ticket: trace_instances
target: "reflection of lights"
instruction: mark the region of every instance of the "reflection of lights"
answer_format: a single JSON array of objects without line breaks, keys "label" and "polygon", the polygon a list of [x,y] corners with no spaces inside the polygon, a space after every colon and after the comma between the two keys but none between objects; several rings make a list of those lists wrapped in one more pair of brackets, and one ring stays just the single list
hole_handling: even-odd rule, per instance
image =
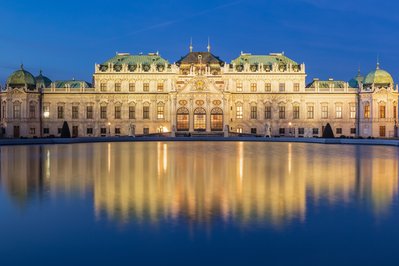
[{"label": "reflection of lights", "polygon": [[239,142],[238,145],[239,150],[238,151],[238,160],[239,174],[240,184],[242,184],[243,174],[243,166],[244,162],[243,153],[243,142]]},{"label": "reflection of lights", "polygon": [[111,166],[111,143],[108,143],[107,149],[108,151],[108,172],[110,172]]},{"label": "reflection of lights", "polygon": [[50,178],[50,149],[48,149],[46,155],[46,178]]},{"label": "reflection of lights", "polygon": [[289,143],[288,146],[288,169],[289,173],[291,173],[292,159],[292,143]]},{"label": "reflection of lights", "polygon": [[167,169],[167,144],[163,144],[163,169],[165,173]]}]

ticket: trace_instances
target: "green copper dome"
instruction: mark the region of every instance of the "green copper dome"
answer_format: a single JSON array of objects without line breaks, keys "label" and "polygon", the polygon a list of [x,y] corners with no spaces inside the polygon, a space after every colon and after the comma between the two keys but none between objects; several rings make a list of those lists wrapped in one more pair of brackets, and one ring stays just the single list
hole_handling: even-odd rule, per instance
[{"label": "green copper dome", "polygon": [[364,84],[370,84],[389,85],[393,85],[393,79],[391,75],[386,71],[379,68],[379,64],[377,64],[377,68],[376,70],[369,73],[366,77],[364,81]]},{"label": "green copper dome", "polygon": [[42,75],[42,71],[41,70],[39,76],[36,77],[35,80],[36,78],[36,83],[37,87],[42,88],[46,88],[50,87],[50,86],[52,82],[48,77]]},{"label": "green copper dome", "polygon": [[35,89],[36,87],[36,81],[33,75],[27,71],[23,69],[23,66],[21,66],[21,69],[16,71],[9,76],[6,82],[8,86],[13,87],[22,87],[27,86],[29,90],[30,89]]}]

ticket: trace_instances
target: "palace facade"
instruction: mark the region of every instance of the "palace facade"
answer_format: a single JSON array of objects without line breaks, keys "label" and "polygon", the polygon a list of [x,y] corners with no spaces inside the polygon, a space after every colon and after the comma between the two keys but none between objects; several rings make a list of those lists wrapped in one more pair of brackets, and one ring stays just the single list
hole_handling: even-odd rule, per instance
[{"label": "palace facade", "polygon": [[22,67],[10,75],[0,94],[1,132],[2,137],[40,137],[59,136],[65,120],[68,124],[74,137],[95,136],[135,135],[170,132],[172,136],[183,134],[253,134],[265,136],[320,137],[325,124],[330,123],[336,136],[363,137],[397,137],[398,91],[391,75],[378,66],[364,77],[359,74],[350,81],[324,80],[315,79],[307,85],[305,64],[300,64],[287,57],[284,53],[273,53],[266,55],[255,55],[242,53],[228,64],[210,52],[194,52],[191,46],[189,53],[176,62],[171,63],[156,53],[132,55],[127,53],[117,53],[113,58],[95,66],[92,83],[78,80],[52,81],[41,73],[35,77]]}]

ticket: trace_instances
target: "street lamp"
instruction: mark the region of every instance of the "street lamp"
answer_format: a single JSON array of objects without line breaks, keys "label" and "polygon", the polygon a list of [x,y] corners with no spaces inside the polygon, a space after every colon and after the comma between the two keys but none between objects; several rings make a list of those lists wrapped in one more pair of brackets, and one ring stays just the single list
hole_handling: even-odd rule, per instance
[{"label": "street lamp", "polygon": [[109,137],[111,135],[110,128],[111,124],[112,123],[108,122],[108,131]]},{"label": "street lamp", "polygon": [[289,127],[289,136],[292,137],[292,127],[291,129],[292,123],[290,122],[288,123]]}]

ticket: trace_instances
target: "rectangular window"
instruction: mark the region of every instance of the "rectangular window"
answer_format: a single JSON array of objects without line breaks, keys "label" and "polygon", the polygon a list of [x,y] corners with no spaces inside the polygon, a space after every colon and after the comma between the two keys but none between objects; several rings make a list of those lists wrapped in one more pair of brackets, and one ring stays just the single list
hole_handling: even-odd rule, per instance
[{"label": "rectangular window", "polygon": [[114,133],[115,131],[115,135],[120,135],[121,133],[121,129],[119,128],[115,128]]},{"label": "rectangular window", "polygon": [[115,106],[115,119],[121,119],[121,106]]},{"label": "rectangular window", "polygon": [[143,119],[150,119],[150,113],[149,115],[150,109],[149,111],[149,106],[144,106],[143,109]]},{"label": "rectangular window", "polygon": [[58,134],[61,134],[62,130],[62,128],[58,128],[57,131]]},{"label": "rectangular window", "polygon": [[164,119],[164,106],[157,106],[157,119]]},{"label": "rectangular window", "polygon": [[304,128],[298,128],[298,134],[300,135],[304,135]]},{"label": "rectangular window", "polygon": [[342,128],[336,128],[336,134],[342,134]]},{"label": "rectangular window", "polygon": [[135,119],[135,106],[129,106],[129,119]]},{"label": "rectangular window", "polygon": [[45,118],[49,118],[50,114],[50,107],[48,105],[44,105],[46,106],[43,106],[43,117]]},{"label": "rectangular window", "polygon": [[299,106],[293,106],[293,119],[299,119],[300,117],[300,111]]},{"label": "rectangular window", "polygon": [[145,135],[149,134],[149,128],[143,128],[143,134]]},{"label": "rectangular window", "polygon": [[250,91],[252,92],[256,92],[257,90],[257,84],[255,83],[251,83],[250,86]]},{"label": "rectangular window", "polygon": [[367,103],[364,107],[364,118],[368,119],[369,117],[370,119],[370,105],[368,104]]},{"label": "rectangular window", "polygon": [[355,119],[356,117],[356,106],[354,105],[350,105],[350,117],[351,119]]},{"label": "rectangular window", "polygon": [[293,87],[294,91],[294,92],[298,92],[300,89],[300,84],[298,83],[294,83],[294,89]]},{"label": "rectangular window", "polygon": [[236,84],[236,88],[237,92],[242,92],[243,86],[242,82],[237,82]]},{"label": "rectangular window", "polygon": [[107,129],[105,128],[100,128],[100,132],[102,136],[103,135],[107,134]]},{"label": "rectangular window", "polygon": [[14,104],[13,107],[13,118],[16,119],[20,119],[21,117],[21,105],[19,104]]},{"label": "rectangular window", "polygon": [[397,107],[395,104],[393,107],[393,117],[396,121],[397,115]]},{"label": "rectangular window", "polygon": [[257,132],[257,128],[251,128],[251,134],[256,134]]},{"label": "rectangular window", "polygon": [[92,135],[93,133],[93,128],[87,128],[87,135]]},{"label": "rectangular window", "polygon": [[253,119],[257,119],[257,106],[251,106],[250,118]]},{"label": "rectangular window", "polygon": [[135,83],[129,83],[129,90],[130,92],[134,92],[135,90]]},{"label": "rectangular window", "polygon": [[313,128],[312,131],[313,135],[318,135],[319,133],[319,128]]},{"label": "rectangular window", "polygon": [[280,92],[284,92],[285,90],[285,83],[279,83],[279,90]]},{"label": "rectangular window", "polygon": [[29,135],[34,135],[35,133],[35,128],[30,128],[29,133],[31,134]]},{"label": "rectangular window", "polygon": [[115,83],[115,92],[120,92],[121,90],[121,83]]},{"label": "rectangular window", "polygon": [[271,90],[271,83],[265,83],[265,90],[266,92],[270,92]]},{"label": "rectangular window", "polygon": [[383,119],[386,118],[386,109],[385,105],[381,105],[380,107],[379,105],[379,118]]},{"label": "rectangular window", "polygon": [[281,119],[285,119],[285,106],[279,106],[279,118]]},{"label": "rectangular window", "polygon": [[271,119],[271,106],[265,106],[265,119]]},{"label": "rectangular window", "polygon": [[321,118],[323,119],[327,119],[328,117],[328,106],[324,105],[325,106],[322,106]]},{"label": "rectangular window", "polygon": [[351,128],[350,131],[351,134],[356,134],[356,128]]},{"label": "rectangular window", "polygon": [[50,132],[49,128],[43,128],[43,134],[49,134]]},{"label": "rectangular window", "polygon": [[107,106],[101,106],[100,109],[100,119],[107,119]]},{"label": "rectangular window", "polygon": [[307,119],[313,119],[314,117],[314,106],[307,106]]},{"label": "rectangular window", "polygon": [[36,113],[35,115],[36,111],[36,106],[32,104],[30,104],[29,107],[29,118],[33,119],[34,117],[35,119]]},{"label": "rectangular window", "polygon": [[89,119],[93,119],[93,106],[87,106],[86,109],[86,118]]},{"label": "rectangular window", "polygon": [[338,119],[342,119],[342,106],[336,106],[336,118]]},{"label": "rectangular window", "polygon": [[243,107],[241,106],[237,106],[236,109],[236,118],[238,119],[242,119],[243,117]]},{"label": "rectangular window", "polygon": [[380,131],[379,129],[380,137],[385,137],[386,135],[386,127],[384,126],[380,126]]},{"label": "rectangular window", "polygon": [[58,106],[57,109],[57,118],[60,119],[64,119],[64,106]]},{"label": "rectangular window", "polygon": [[279,134],[281,135],[285,135],[285,128],[279,128]]},{"label": "rectangular window", "polygon": [[144,83],[143,86],[143,90],[144,92],[148,92],[149,90],[149,83]]},{"label": "rectangular window", "polygon": [[2,117],[3,119],[6,118],[6,107],[5,103],[3,103],[2,108]]},{"label": "rectangular window", "polygon": [[164,84],[162,83],[158,83],[157,86],[157,91],[159,92],[163,92],[164,88]]},{"label": "rectangular window", "polygon": [[105,92],[107,88],[106,87],[106,83],[100,83],[100,91]]},{"label": "rectangular window", "polygon": [[79,111],[78,110],[78,106],[72,106],[72,119],[78,119],[78,115]]}]

